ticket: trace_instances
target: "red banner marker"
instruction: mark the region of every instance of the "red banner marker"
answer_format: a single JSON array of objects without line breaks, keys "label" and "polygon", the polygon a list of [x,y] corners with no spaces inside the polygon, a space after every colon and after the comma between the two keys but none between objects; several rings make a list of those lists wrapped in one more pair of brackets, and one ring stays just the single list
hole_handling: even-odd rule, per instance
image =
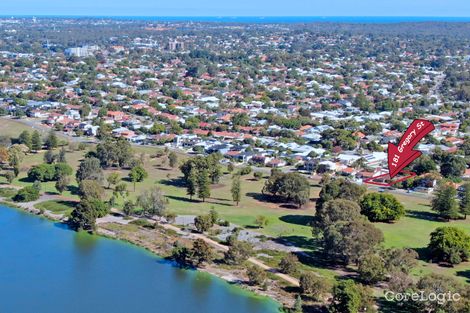
[{"label": "red banner marker", "polygon": [[408,128],[402,137],[398,145],[388,143],[388,166],[390,179],[397,175],[400,171],[422,154],[422,153],[413,149],[418,142],[429,133],[435,129],[434,125],[429,121],[416,118]]}]

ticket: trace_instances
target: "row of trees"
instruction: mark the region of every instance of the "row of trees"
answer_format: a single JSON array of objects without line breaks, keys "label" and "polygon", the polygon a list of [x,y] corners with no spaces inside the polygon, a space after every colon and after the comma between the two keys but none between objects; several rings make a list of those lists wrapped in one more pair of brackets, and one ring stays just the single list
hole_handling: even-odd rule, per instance
[{"label": "row of trees", "polygon": [[186,187],[187,195],[191,198],[196,195],[204,201],[211,195],[210,185],[218,183],[222,175],[222,169],[219,162],[222,156],[218,152],[204,157],[200,156],[186,160],[180,167],[180,169],[183,174],[183,181]]}]

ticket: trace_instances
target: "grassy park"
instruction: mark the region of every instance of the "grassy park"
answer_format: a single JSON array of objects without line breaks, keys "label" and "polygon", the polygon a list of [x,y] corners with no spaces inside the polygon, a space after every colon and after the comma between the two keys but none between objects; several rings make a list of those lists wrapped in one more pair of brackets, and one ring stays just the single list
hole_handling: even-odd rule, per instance
[{"label": "grassy park", "polygon": [[[156,152],[162,148],[134,147],[135,154],[145,160],[144,165],[149,177],[134,186],[128,179],[128,170],[119,170],[121,180],[128,185],[129,194],[128,199],[135,200],[140,193],[154,186],[160,187],[169,201],[167,210],[178,215],[198,215],[207,213],[213,208],[218,212],[221,218],[245,228],[255,229],[255,217],[261,215],[268,219],[268,224],[263,228],[255,230],[261,234],[286,241],[301,247],[308,251],[315,251],[315,242],[312,238],[311,222],[315,213],[315,201],[320,190],[319,182],[311,180],[311,202],[300,209],[293,206],[281,205],[268,201],[261,192],[266,177],[256,181],[251,174],[242,177],[241,182],[242,197],[238,206],[232,201],[230,192],[232,175],[225,171],[219,183],[211,186],[211,196],[204,203],[198,199],[190,200],[182,183],[180,169],[169,167],[167,156],[155,157]],[[463,281],[470,281],[469,263],[465,262],[453,267],[441,267],[424,261],[424,252],[429,240],[429,235],[436,227],[453,225],[470,232],[470,219],[447,222],[440,222],[430,207],[430,199],[402,194],[397,194],[397,199],[404,205],[407,212],[405,216],[395,223],[374,223],[383,232],[385,238],[384,247],[406,247],[416,249],[423,258],[413,273],[418,276],[432,272],[436,272],[457,277]],[[72,177],[68,190],[62,194],[64,200],[56,200],[40,203],[35,207],[58,214],[69,215],[75,204],[74,200],[79,200],[76,181]],[[22,162],[19,176],[12,184],[20,187],[33,184],[26,179],[29,168],[42,163],[45,151],[27,154]],[[24,124],[9,120],[3,120],[0,124],[0,133],[16,137],[25,128]],[[67,149],[66,158],[69,165],[75,170],[86,152],[94,147],[90,145],[83,151],[72,151]],[[311,264],[312,268],[326,277],[336,276],[334,269],[326,269],[317,264]],[[55,182],[46,182],[41,184],[43,192],[56,195]],[[277,263],[283,254],[272,253],[271,258],[265,258],[266,263]],[[3,189],[0,194],[11,197],[12,189]],[[116,204],[117,208],[121,208],[125,199],[118,197]],[[104,171],[105,177],[118,170],[111,168]],[[188,156],[182,154],[178,154],[179,163]],[[104,183],[109,198],[113,191]],[[0,183],[7,184],[5,177],[0,177]]]}]

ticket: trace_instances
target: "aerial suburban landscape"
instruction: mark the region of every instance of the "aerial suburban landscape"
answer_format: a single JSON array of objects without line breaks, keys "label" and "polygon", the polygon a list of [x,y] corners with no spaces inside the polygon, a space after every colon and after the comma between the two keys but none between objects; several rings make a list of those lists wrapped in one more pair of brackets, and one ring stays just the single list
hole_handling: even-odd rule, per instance
[{"label": "aerial suburban landscape", "polygon": [[199,312],[204,313],[261,312],[432,312],[470,313],[470,164],[470,21],[413,20],[396,22],[292,20],[272,19],[71,17],[31,16],[0,17],[0,246],[4,255],[0,259],[0,312]]}]

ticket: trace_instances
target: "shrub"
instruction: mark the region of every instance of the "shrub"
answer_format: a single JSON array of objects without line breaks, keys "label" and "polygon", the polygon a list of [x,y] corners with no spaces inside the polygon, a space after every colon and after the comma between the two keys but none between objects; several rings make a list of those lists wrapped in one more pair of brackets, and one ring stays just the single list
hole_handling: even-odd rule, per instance
[{"label": "shrub", "polygon": [[42,181],[40,182],[53,181],[55,178],[56,172],[54,164],[41,164],[31,168],[28,172],[28,179],[31,181]]},{"label": "shrub", "polygon": [[288,274],[292,274],[296,272],[297,271],[298,263],[298,257],[291,253],[283,257],[279,263],[279,268],[282,273]]},{"label": "shrub", "polygon": [[323,278],[319,276],[312,272],[306,272],[301,275],[299,282],[302,294],[308,295],[316,300],[320,300],[323,295],[328,292],[330,288],[328,282]]},{"label": "shrub", "polygon": [[31,186],[27,186],[20,190],[18,192],[14,198],[13,200],[17,202],[29,202],[33,201],[38,200],[40,196],[39,192],[40,191],[35,188]]},{"label": "shrub", "polygon": [[252,172],[252,168],[249,166],[245,166],[247,167],[244,167],[239,170],[239,174],[243,176],[246,175],[250,174]]},{"label": "shrub", "polygon": [[250,266],[247,270],[247,275],[249,279],[250,284],[253,285],[263,285],[267,278],[267,275],[265,271],[257,266],[252,265],[254,266]]}]

